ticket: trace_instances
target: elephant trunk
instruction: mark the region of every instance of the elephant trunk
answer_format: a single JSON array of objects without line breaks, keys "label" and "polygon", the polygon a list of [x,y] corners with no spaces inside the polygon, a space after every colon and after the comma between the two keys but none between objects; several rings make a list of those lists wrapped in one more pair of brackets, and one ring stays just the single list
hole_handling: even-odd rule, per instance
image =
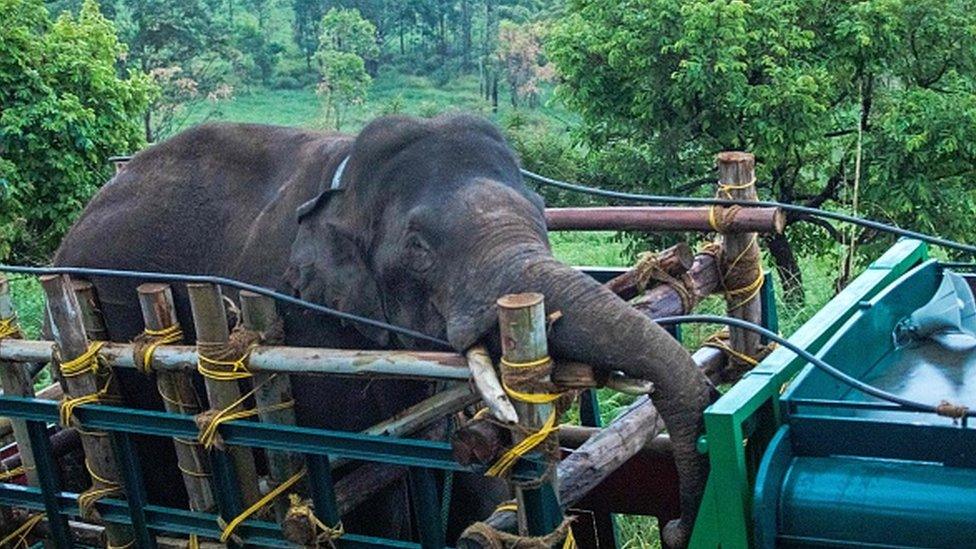
[{"label": "elephant trunk", "polygon": [[467,284],[468,295],[460,296],[465,304],[454,308],[466,322],[468,329],[459,329],[459,324],[450,319],[448,333],[454,345],[468,345],[463,334],[471,335],[479,331],[470,321],[480,316],[480,336],[492,332],[489,324],[495,322],[494,300],[505,293],[538,292],[544,295],[548,312],[560,311],[563,316],[550,328],[549,351],[556,359],[585,362],[599,369],[624,371],[627,375],[652,381],[655,387],[651,398],[663,417],[674,445],[674,453],[681,486],[681,518],[668,524],[663,531],[664,542],[670,547],[682,547],[687,544],[701,498],[707,473],[707,458],[696,451],[696,440],[703,430],[703,412],[710,401],[710,387],[705,377],[682,346],[659,326],[586,275],[555,260],[547,250],[536,248],[535,252],[525,249],[494,256],[505,258],[503,263],[481,273],[492,273],[481,280],[479,286]]}]

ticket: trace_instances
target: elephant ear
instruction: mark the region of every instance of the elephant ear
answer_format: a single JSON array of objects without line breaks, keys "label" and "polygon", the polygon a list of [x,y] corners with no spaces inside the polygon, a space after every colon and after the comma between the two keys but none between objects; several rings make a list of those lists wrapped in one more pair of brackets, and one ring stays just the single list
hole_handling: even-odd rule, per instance
[{"label": "elephant ear", "polygon": [[[385,317],[377,283],[371,273],[358,245],[348,230],[317,215],[311,215],[314,211],[300,211],[299,228],[291,250],[290,264],[285,274],[285,282],[304,300],[320,303],[338,310],[376,320],[384,320]],[[372,341],[383,347],[389,344],[389,333],[383,329],[356,323],[356,329]],[[310,209],[321,211],[319,206]]]}]

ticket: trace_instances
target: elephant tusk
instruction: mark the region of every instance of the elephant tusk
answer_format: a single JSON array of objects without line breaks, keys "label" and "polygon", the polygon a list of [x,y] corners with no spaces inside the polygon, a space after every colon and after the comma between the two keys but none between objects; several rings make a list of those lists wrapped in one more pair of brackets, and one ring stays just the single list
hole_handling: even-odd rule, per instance
[{"label": "elephant tusk", "polygon": [[514,424],[518,422],[518,416],[515,409],[504,390],[495,371],[493,363],[484,345],[479,344],[468,349],[465,354],[477,391],[495,418],[507,424]]}]

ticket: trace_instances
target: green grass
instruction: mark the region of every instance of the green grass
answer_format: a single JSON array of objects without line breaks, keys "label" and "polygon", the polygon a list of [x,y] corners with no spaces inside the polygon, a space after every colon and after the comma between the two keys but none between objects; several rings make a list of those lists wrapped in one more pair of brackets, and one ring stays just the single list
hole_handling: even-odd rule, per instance
[{"label": "green grass", "polygon": [[[343,115],[342,132],[355,132],[377,116],[396,113],[427,117],[447,112],[462,111],[484,115],[504,124],[515,112],[528,124],[561,123],[574,117],[560,107],[544,105],[535,109],[513,109],[506,94],[499,94],[499,113],[492,113],[489,103],[480,97],[478,79],[474,76],[463,76],[440,86],[434,84],[429,78],[384,72],[375,78],[364,104],[348,107]],[[323,102],[312,87],[294,90],[276,90],[257,87],[236,93],[232,98],[215,103],[205,99],[189,104],[178,130],[206,121],[229,121],[273,124],[320,129],[327,129]]]}]

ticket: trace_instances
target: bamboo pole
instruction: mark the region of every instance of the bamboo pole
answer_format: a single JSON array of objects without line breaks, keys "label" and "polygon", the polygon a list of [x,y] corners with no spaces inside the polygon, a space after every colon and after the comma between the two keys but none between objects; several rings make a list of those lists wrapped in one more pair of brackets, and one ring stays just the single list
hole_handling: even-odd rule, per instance
[{"label": "bamboo pole", "polygon": [[[262,332],[267,332],[274,329],[275,324],[281,322],[273,299],[247,291],[240,291],[242,321],[246,329]],[[253,380],[256,390],[254,396],[256,406],[260,409],[267,409],[282,403],[293,402],[291,381],[287,375],[279,374],[255,373]],[[304,462],[302,456],[285,452],[268,450],[267,454],[269,475],[269,487],[272,489],[284,482],[302,469]],[[266,423],[292,426],[296,424],[294,407],[259,412],[259,420]],[[277,520],[282,521],[288,509],[288,498],[277,498],[274,507]]]},{"label": "bamboo pole", "polygon": [[[755,186],[755,160],[753,155],[745,152],[722,152],[717,157],[720,195],[739,200],[757,201],[758,197]],[[723,234],[723,253],[726,264],[721,267],[726,270],[724,277],[729,277],[731,264],[736,258],[755,259],[756,264],[736,266],[735,271],[751,274],[753,270],[761,277],[761,267],[758,263],[761,257],[756,232]],[[761,310],[759,291],[751,297],[747,295],[731,295],[727,297],[727,315],[754,323],[760,322]],[[730,328],[730,345],[735,351],[751,357],[757,355],[761,347],[760,336],[753,332],[736,328]],[[755,277],[751,276],[744,283],[752,283]]]},{"label": "bamboo pole", "polygon": [[[456,353],[415,351],[375,351],[275,346],[258,346],[251,351],[248,369],[253,372],[276,373],[295,373],[315,375],[333,375],[358,378],[397,378],[421,380],[466,381],[471,377],[464,358]],[[152,358],[152,370],[194,371],[196,367],[197,353],[195,346],[181,345],[167,345],[157,349]],[[0,347],[0,360],[15,362],[50,361],[52,354],[52,341],[10,340]],[[110,366],[123,368],[137,368],[132,355],[133,344],[106,342],[99,354]]]},{"label": "bamboo pole", "polygon": [[[670,276],[681,276],[694,266],[695,257],[688,243],[683,242],[655,254],[655,259],[659,268]],[[640,279],[642,275],[640,268],[634,267],[603,285],[626,301],[640,294],[640,285],[651,281]]]},{"label": "bamboo pole", "polygon": [[[226,343],[229,339],[229,332],[222,295],[218,287],[211,284],[187,284],[193,320],[195,326],[197,342],[218,343]],[[244,506],[249,506],[258,500],[260,496],[254,459],[251,448],[231,447],[226,448],[234,464]],[[211,409],[223,410],[232,406],[242,395],[237,381],[222,381],[204,378]],[[243,410],[243,405],[236,405],[233,410]]]},{"label": "bamboo pole", "polygon": [[[533,293],[503,295],[497,302],[503,362],[502,368],[504,380],[506,369],[513,368],[504,363],[515,364],[530,363],[548,357],[544,299],[542,294]],[[557,508],[559,503],[549,500],[557,495],[553,466],[543,472],[537,488],[528,489],[514,482],[518,505],[519,531],[521,535],[546,535],[559,524],[551,524],[558,509],[551,508],[554,503]],[[514,404],[518,415],[520,426],[532,432],[541,430],[554,410],[553,404],[533,404],[516,400]],[[550,446],[545,440],[539,448],[552,465],[558,460],[558,442]],[[530,514],[542,520],[529,520]],[[546,375],[540,382],[548,381],[550,376]],[[524,437],[516,436],[517,441]]]},{"label": "bamboo pole", "polygon": [[83,280],[72,280],[72,288],[75,293],[81,310],[85,332],[89,340],[94,341],[107,341],[109,338],[107,328],[103,317],[95,288],[91,282]]},{"label": "bamboo pole", "polygon": [[[15,363],[4,361],[0,363],[0,377],[5,395],[34,398],[33,384],[26,369]],[[39,486],[32,445],[28,435],[26,421],[21,419],[5,419],[10,423],[21,457],[21,464],[25,469],[28,485],[35,487]],[[6,277],[0,276],[0,320],[12,323],[15,327],[17,323],[17,317],[12,300],[9,283]]]},{"label": "bamboo pole", "polygon": [[[674,231],[692,231],[707,232],[715,230],[710,221],[710,208],[698,207],[669,207],[637,206],[627,207],[615,206],[610,207],[562,208],[548,208],[545,212],[548,229],[554,231],[583,230],[632,230],[657,232]],[[739,208],[729,213],[724,222],[724,233],[743,233],[756,232],[781,234],[785,227],[785,214],[781,209],[769,207]]]},{"label": "bamboo pole", "polygon": [[[190,509],[194,511],[209,511],[215,506],[215,500],[210,481],[210,464],[204,449],[195,440],[174,440],[174,445],[188,496]],[[167,412],[188,415],[195,415],[201,412],[198,395],[191,376],[188,372],[165,371],[156,371],[156,383]],[[137,291],[144,323],[147,329],[156,331],[168,329],[178,324],[171,287],[166,284],[148,283],[138,286]]]},{"label": "bamboo pole", "polygon": [[[48,275],[39,278],[47,299],[47,309],[51,324],[51,329],[60,351],[62,361],[74,360],[89,350],[81,309],[68,277],[64,275]],[[113,489],[121,486],[118,464],[109,440],[102,431],[82,434],[82,444],[88,465],[93,472],[92,485],[93,489]],[[99,393],[98,379],[93,370],[79,375],[66,377],[62,374],[65,393],[70,399]],[[133,534],[130,526],[114,523],[106,523],[106,534],[109,542],[114,546],[123,547],[133,542]]]},{"label": "bamboo pole", "polygon": [[713,293],[721,287],[721,276],[714,256],[702,253],[695,256],[695,260],[686,277],[690,283],[691,287],[686,289],[691,300],[687,309],[679,291],[667,284],[661,284],[650,289],[643,295],[634,299],[631,303],[634,308],[653,319],[664,316],[689,313],[700,299]]},{"label": "bamboo pole", "polygon": [[[617,417],[612,423],[595,434],[559,464],[557,471],[559,482],[559,501],[562,509],[566,510],[632,457],[663,430],[663,423],[656,409],[647,396],[636,401]],[[502,531],[515,531],[517,519],[515,513],[509,510],[496,510],[485,522],[493,528]],[[457,545],[460,549],[473,549],[482,547],[478,540],[462,538]]]}]

